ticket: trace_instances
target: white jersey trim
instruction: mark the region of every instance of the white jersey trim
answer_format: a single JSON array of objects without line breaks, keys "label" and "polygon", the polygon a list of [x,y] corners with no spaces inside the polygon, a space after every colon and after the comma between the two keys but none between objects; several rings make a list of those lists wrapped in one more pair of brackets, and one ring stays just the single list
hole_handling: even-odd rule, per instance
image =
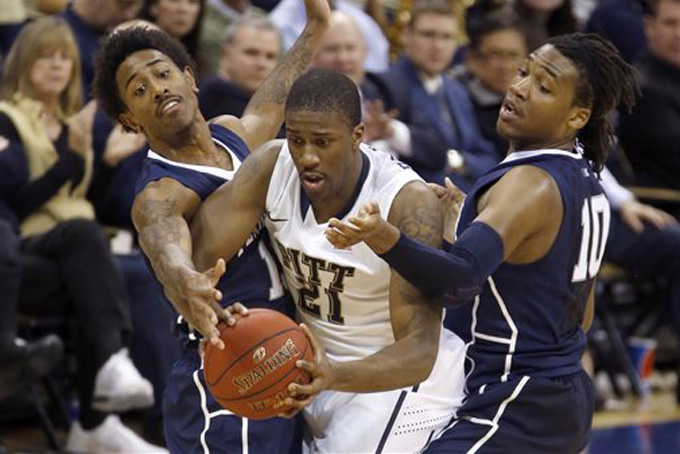
[{"label": "white jersey trim", "polygon": [[568,157],[574,159],[583,159],[582,153],[579,147],[576,147],[577,153],[572,152],[564,150],[556,149],[531,150],[529,151],[518,151],[510,153],[500,164],[511,162],[521,159],[531,158],[531,157],[547,155],[552,155]]},{"label": "white jersey trim", "polygon": [[170,165],[211,175],[221,178],[228,181],[232,179],[234,175],[241,165],[241,160],[230,148],[220,141],[213,137],[212,140],[228,152],[232,159],[233,169],[230,171],[216,167],[203,165],[190,164],[174,161],[166,158],[154,151],[150,149],[147,154],[148,158],[160,161]]}]

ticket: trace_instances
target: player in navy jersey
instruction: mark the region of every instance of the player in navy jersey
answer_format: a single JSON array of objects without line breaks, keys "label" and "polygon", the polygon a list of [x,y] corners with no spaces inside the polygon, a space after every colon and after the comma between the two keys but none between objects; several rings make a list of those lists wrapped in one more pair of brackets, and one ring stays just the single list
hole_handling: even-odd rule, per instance
[{"label": "player in navy jersey", "polygon": [[446,316],[449,324],[467,343],[466,400],[442,436],[434,437],[427,450],[431,452],[579,452],[586,444],[594,409],[592,384],[579,363],[586,344],[584,332],[592,320],[594,280],[604,252],[609,223],[609,205],[597,178],[610,143],[610,127],[605,116],[622,101],[631,107],[637,87],[634,73],[609,43],[594,35],[575,34],[554,38],[533,53],[519,71],[504,101],[497,126],[499,133],[510,141],[510,150],[505,160],[477,181],[468,194],[459,219],[456,241],[450,229],[448,252],[437,251],[412,240],[384,220],[374,204],[368,204],[348,225],[332,219],[326,236],[337,247],[346,247],[362,240],[414,285],[451,309]]},{"label": "player in navy jersey", "polygon": [[[282,123],[285,98],[293,81],[306,70],[328,25],[330,11],[327,0],[305,0],[307,24],[299,39],[253,96],[241,118],[222,116],[207,122],[198,109],[196,73],[192,61],[182,46],[162,32],[138,27],[114,32],[104,43],[98,60],[95,93],[104,110],[128,129],[146,135],[150,148],[138,186],[132,216],[144,252],[171,303],[184,320],[218,348],[224,347],[216,327],[219,320],[228,320],[226,306],[237,301],[283,310],[287,308],[275,263],[259,232],[255,231],[238,257],[231,261],[227,273],[224,260],[220,260],[209,270],[196,270],[191,260],[191,239],[189,224],[202,200],[231,178],[251,149],[275,137]],[[167,445],[172,452],[286,452],[300,448],[293,445],[295,423],[281,419],[258,422],[235,417],[215,403],[206,388],[194,334],[189,332],[184,359],[175,365],[168,380],[164,403],[164,425]],[[195,292],[181,299],[176,289],[185,287],[190,281]],[[229,220],[225,220],[224,228],[229,229]]]}]

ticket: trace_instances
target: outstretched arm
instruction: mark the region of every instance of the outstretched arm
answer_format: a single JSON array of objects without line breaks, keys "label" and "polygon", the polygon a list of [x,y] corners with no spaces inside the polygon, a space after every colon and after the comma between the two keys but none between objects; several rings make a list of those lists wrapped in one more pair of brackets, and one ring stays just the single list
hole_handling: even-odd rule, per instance
[{"label": "outstretched arm", "polygon": [[[547,251],[554,240],[562,220],[562,200],[556,184],[552,178],[542,170],[532,166],[522,166],[511,170],[485,193],[478,202],[479,215],[447,252],[431,248],[409,238],[389,223],[382,220],[375,207],[367,207],[362,218],[353,220],[354,226],[345,225],[337,221],[330,223],[334,230],[326,233],[330,240],[344,245],[358,241],[364,241],[377,253],[410,282],[432,297],[446,296],[448,304],[465,303],[480,292],[485,281],[502,262],[512,256],[521,262],[526,263],[537,259]],[[526,241],[530,247],[524,248],[522,257],[517,252],[518,246]]]},{"label": "outstretched arm", "polygon": [[252,233],[265,209],[266,197],[269,185],[269,181],[283,142],[278,140],[268,142],[245,160],[230,183],[224,185],[208,197],[201,205],[191,223],[191,232],[194,246],[193,255],[194,262],[199,270],[206,269],[218,260],[223,259],[228,262],[241,248],[246,243],[248,236]]},{"label": "outstretched arm", "polygon": [[213,121],[231,129],[242,137],[252,150],[269,140],[275,138],[283,122],[285,102],[289,91],[294,81],[307,70],[322,38],[328,27],[330,15],[330,8],[327,0],[305,0],[307,19],[306,25],[302,33],[293,46],[284,56],[272,72],[254,94],[247,106],[241,119],[230,116],[218,117]]},{"label": "outstretched arm", "polygon": [[[302,362],[301,368],[308,370],[315,379],[308,385],[290,385],[290,389],[294,395],[313,395],[325,389],[331,389],[347,392],[377,392],[414,385],[427,379],[436,360],[441,329],[442,309],[431,303],[414,287],[393,270],[390,285],[390,315],[395,342],[376,353],[358,361],[332,363],[328,360],[318,356],[315,363]],[[396,198],[390,213],[389,221],[424,243],[434,247],[440,246],[442,241],[442,219],[436,195],[423,182],[414,182],[404,187]],[[305,406],[309,400],[296,401],[295,406]]]},{"label": "outstretched arm", "polygon": [[132,219],[139,234],[140,244],[149,260],[157,278],[163,286],[166,295],[181,315],[195,328],[214,343],[219,344],[216,326],[219,318],[223,317],[220,305],[221,293],[213,288],[225,270],[224,261],[219,262],[214,268],[204,273],[197,272],[191,260],[192,245],[187,219],[191,218],[201,201],[198,195],[173,179],[165,178],[150,183],[136,196],[132,211]]}]

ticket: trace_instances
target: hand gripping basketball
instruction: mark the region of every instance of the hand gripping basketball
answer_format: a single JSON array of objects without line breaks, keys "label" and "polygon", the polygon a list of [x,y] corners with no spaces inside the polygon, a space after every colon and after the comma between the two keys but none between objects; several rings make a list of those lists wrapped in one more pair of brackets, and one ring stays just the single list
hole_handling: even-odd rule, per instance
[{"label": "hand gripping basketball", "polygon": [[324,349],[318,342],[305,324],[300,324],[300,328],[304,333],[309,341],[314,353],[314,362],[299,359],[296,363],[296,367],[308,373],[311,377],[311,381],[307,384],[293,382],[288,387],[288,392],[291,396],[286,401],[286,405],[290,406],[292,410],[280,416],[288,417],[293,415],[303,408],[309,405],[319,393],[325,390],[331,389],[335,381],[334,369],[326,354]]}]

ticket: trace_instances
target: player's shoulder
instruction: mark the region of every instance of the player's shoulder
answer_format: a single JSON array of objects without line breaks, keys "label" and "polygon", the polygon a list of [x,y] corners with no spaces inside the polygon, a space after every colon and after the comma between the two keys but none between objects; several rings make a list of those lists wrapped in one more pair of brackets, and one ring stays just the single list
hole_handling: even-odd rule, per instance
[{"label": "player's shoulder", "polygon": [[234,138],[242,143],[246,150],[249,150],[248,138],[248,134],[240,118],[230,115],[223,115],[213,118],[209,122],[212,136],[223,135],[227,137]]}]

